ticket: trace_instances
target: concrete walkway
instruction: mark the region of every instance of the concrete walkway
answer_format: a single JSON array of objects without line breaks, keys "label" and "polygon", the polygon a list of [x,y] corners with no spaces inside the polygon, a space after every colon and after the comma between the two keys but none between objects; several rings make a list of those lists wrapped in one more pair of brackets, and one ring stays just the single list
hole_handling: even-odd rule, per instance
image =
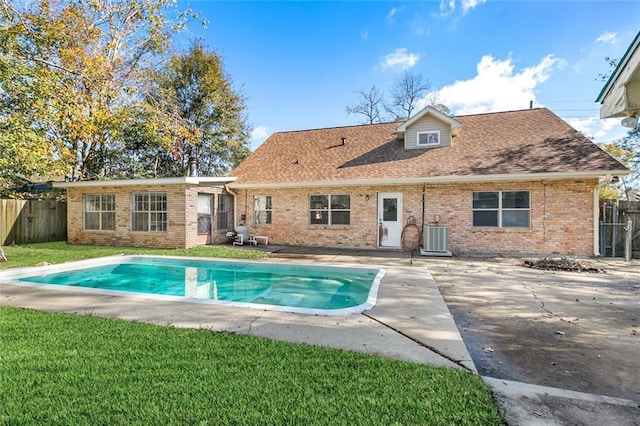
[{"label": "concrete walkway", "polygon": [[[182,327],[203,328],[269,338],[291,342],[331,347],[420,363],[477,371],[452,317],[430,274],[423,269],[411,266],[411,259],[399,253],[380,259],[373,259],[354,252],[348,256],[341,255],[340,263],[358,266],[363,264],[381,266],[387,271],[380,286],[376,307],[362,314],[343,316],[317,316],[206,304],[159,300],[140,295],[114,296],[68,287],[27,286],[7,283],[2,276],[17,269],[0,272],[0,305],[28,308],[52,312],[61,312],[113,318]],[[335,255],[328,253],[310,255],[288,251],[288,255],[276,255],[270,261],[332,264],[336,262]]]}]

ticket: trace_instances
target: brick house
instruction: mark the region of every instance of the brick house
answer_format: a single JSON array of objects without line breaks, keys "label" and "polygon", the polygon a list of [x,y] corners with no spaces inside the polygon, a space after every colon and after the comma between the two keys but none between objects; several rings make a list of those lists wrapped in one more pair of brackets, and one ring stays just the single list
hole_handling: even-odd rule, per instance
[{"label": "brick house", "polygon": [[407,121],[274,133],[229,175],[237,178],[226,186],[234,197],[235,223],[245,223],[252,233],[268,236],[270,243],[309,246],[362,248],[406,248],[408,236],[419,241],[426,252],[532,254],[597,255],[598,227],[598,186],[617,176],[629,174],[626,168],[546,108],[450,117],[428,106]]},{"label": "brick house", "polygon": [[189,248],[199,245],[226,242],[226,232],[233,229],[232,197],[224,190],[224,185],[234,180],[227,177],[183,177],[173,178],[67,182],[54,183],[54,187],[67,188],[67,241],[71,244],[150,247],[159,248]]}]

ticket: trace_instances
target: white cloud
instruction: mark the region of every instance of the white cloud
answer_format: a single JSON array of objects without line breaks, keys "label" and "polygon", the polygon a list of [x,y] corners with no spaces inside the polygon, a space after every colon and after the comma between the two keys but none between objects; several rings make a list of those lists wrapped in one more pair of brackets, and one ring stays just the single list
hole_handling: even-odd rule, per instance
[{"label": "white cloud", "polygon": [[412,67],[417,63],[421,56],[420,54],[408,52],[408,49],[404,48],[398,48],[382,58],[382,62],[380,63],[380,67],[384,70],[390,69],[394,69],[403,71],[408,69]]},{"label": "white cloud", "polygon": [[261,144],[269,135],[269,127],[265,126],[258,126],[253,129],[253,130],[251,134],[250,141],[252,146],[257,146]]},{"label": "white cloud", "polygon": [[596,116],[590,116],[592,117],[576,118],[568,118],[564,120],[577,130],[581,132],[588,137],[596,137],[594,130],[596,126],[600,119]]},{"label": "white cloud", "polygon": [[573,67],[576,73],[590,73],[594,78],[598,75],[609,71],[606,58],[613,58],[620,57],[622,54],[618,45],[618,34],[610,31],[605,31],[599,35],[591,45],[587,47],[583,47],[577,60]]},{"label": "white cloud", "polygon": [[481,4],[486,3],[487,0],[441,0],[439,8],[440,16],[448,16],[456,11],[457,4],[459,4],[462,10],[462,14],[467,14],[471,10]]},{"label": "white cloud", "polygon": [[553,55],[547,55],[536,65],[523,69],[519,72],[515,72],[515,68],[511,58],[504,60],[497,60],[486,54],[477,65],[477,75],[468,80],[458,81],[426,96],[435,96],[455,113],[459,115],[499,111],[523,109],[528,108],[530,100],[536,102],[535,90],[537,86],[547,80],[554,68],[562,65],[562,61]]},{"label": "white cloud", "polygon": [[608,44],[615,45],[617,41],[617,33],[609,32],[605,32],[600,35],[596,38],[596,43],[604,43]]},{"label": "white cloud", "polygon": [[446,16],[454,12],[455,10],[456,5],[455,0],[441,0],[439,9],[440,11],[440,15],[442,16]]},{"label": "white cloud", "polygon": [[394,20],[393,19],[398,13],[404,9],[404,6],[400,6],[402,7],[393,7],[388,13],[386,17],[386,20],[390,22]]},{"label": "white cloud", "polygon": [[465,13],[481,4],[485,3],[488,0],[461,0],[462,10],[463,8],[463,13]]},{"label": "white cloud", "polygon": [[566,121],[573,127],[584,134],[586,136],[593,139],[597,143],[610,142],[625,137],[627,133],[626,129],[620,124],[620,118],[604,119],[600,119],[598,115],[593,116],[584,118],[567,118]]}]

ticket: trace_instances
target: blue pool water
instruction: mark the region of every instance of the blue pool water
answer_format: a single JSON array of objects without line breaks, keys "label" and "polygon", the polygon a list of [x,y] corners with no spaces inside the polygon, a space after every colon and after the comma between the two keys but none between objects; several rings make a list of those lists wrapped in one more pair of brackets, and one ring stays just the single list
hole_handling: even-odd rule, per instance
[{"label": "blue pool water", "polygon": [[293,312],[314,313],[327,313],[353,309],[358,312],[371,308],[375,303],[377,287],[385,271],[372,268],[323,266],[183,258],[125,256],[96,265],[64,270],[54,270],[41,273],[15,277],[18,282],[89,288],[111,291],[141,293],[213,301],[229,304],[249,305],[263,307],[280,307]]}]

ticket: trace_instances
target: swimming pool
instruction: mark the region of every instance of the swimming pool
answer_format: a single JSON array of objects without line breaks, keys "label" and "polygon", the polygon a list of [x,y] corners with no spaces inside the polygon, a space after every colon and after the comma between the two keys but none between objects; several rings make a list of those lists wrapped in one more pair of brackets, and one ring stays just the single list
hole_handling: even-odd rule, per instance
[{"label": "swimming pool", "polygon": [[381,269],[364,267],[331,266],[211,259],[153,256],[113,256],[106,258],[35,268],[23,268],[18,271],[5,271],[0,274],[0,280],[23,285],[50,285],[59,288],[70,288],[121,295],[143,295],[147,297],[236,306],[242,306],[273,310],[322,315],[359,313],[372,308],[376,304],[378,288],[385,271]]}]

